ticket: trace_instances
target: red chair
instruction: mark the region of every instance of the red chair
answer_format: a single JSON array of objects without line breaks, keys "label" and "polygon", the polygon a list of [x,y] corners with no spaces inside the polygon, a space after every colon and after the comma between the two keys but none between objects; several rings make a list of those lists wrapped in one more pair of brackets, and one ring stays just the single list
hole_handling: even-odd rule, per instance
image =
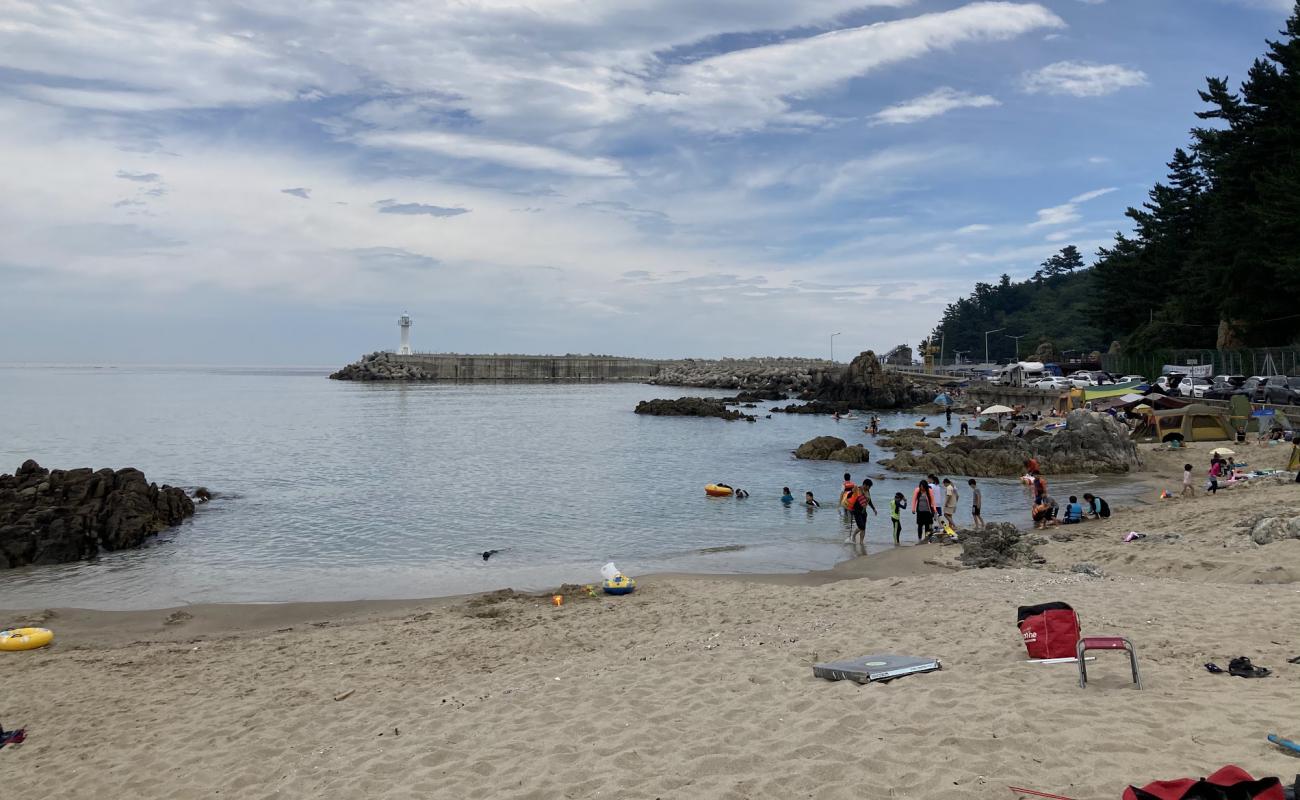
[{"label": "red chair", "polygon": [[1123,637],[1080,637],[1076,647],[1076,654],[1079,671],[1079,682],[1081,688],[1086,688],[1087,682],[1087,671],[1085,657],[1085,653],[1090,650],[1123,650],[1127,652],[1130,659],[1133,681],[1138,689],[1142,688],[1135,649],[1131,641]]}]

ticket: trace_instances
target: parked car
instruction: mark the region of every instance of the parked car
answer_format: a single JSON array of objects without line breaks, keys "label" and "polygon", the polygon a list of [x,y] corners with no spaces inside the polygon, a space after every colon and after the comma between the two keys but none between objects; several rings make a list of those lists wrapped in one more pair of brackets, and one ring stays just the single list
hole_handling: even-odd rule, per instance
[{"label": "parked car", "polygon": [[1048,377],[1038,380],[1033,384],[1035,388],[1053,391],[1064,391],[1070,389],[1072,385],[1069,380],[1061,377]]},{"label": "parked car", "polygon": [[1285,383],[1287,379],[1285,375],[1275,375],[1271,376],[1262,376],[1250,379],[1247,383],[1255,381],[1251,396],[1252,402],[1259,403],[1267,402],[1267,391],[1268,386],[1273,385],[1279,386]]},{"label": "parked car", "polygon": [[1206,392],[1211,387],[1211,383],[1207,378],[1193,377],[1189,376],[1184,378],[1177,384],[1178,394],[1184,397],[1203,398]]},{"label": "parked car", "polygon": [[1262,384],[1264,402],[1283,405],[1295,405],[1300,404],[1300,377],[1271,376]]},{"label": "parked car", "polygon": [[1242,385],[1246,380],[1246,376],[1242,375],[1217,375],[1212,378],[1212,384],[1228,383],[1237,386]]},{"label": "parked car", "polygon": [[1248,391],[1243,384],[1238,384],[1228,381],[1217,381],[1202,395],[1204,399],[1229,400],[1234,396],[1241,395],[1250,399],[1253,395],[1254,385]]},{"label": "parked car", "polygon": [[1140,375],[1125,375],[1120,378],[1118,382],[1121,383],[1130,383],[1135,382],[1142,383],[1146,383],[1146,379]]}]

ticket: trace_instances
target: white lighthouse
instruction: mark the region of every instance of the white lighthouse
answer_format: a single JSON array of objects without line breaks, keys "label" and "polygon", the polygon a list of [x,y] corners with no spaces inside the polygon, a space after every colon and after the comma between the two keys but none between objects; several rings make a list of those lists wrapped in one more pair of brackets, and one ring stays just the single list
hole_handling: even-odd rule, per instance
[{"label": "white lighthouse", "polygon": [[405,313],[399,318],[400,340],[400,346],[398,351],[398,355],[411,355],[412,351],[410,343],[410,337],[411,317]]}]

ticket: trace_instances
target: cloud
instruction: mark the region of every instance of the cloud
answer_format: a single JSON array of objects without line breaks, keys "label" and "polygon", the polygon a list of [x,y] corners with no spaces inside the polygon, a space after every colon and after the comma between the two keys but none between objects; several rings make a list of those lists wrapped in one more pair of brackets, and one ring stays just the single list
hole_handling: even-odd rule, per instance
[{"label": "cloud", "polygon": [[1095,97],[1107,95],[1126,88],[1148,85],[1147,76],[1144,72],[1119,65],[1068,61],[1062,61],[1025,74],[1022,79],[1022,85],[1025,91],[1032,94],[1043,93],[1055,95],[1070,95],[1078,97]]},{"label": "cloud", "polygon": [[425,270],[437,267],[441,263],[437,259],[401,248],[391,247],[354,248],[345,252],[364,269],[379,272],[397,272],[413,270]]},{"label": "cloud", "polygon": [[1037,213],[1037,220],[1030,225],[1031,229],[1035,228],[1056,226],[1076,222],[1082,219],[1078,206],[1116,191],[1116,187],[1108,187],[1082,193],[1073,197],[1065,203],[1057,206],[1041,209]]},{"label": "cloud", "polygon": [[294,188],[285,188],[280,190],[281,193],[295,196],[304,199],[310,199],[310,189],[303,187],[296,187]]},{"label": "cloud", "polygon": [[151,172],[144,173],[142,172],[132,172],[124,170],[118,170],[115,177],[135,182],[148,183],[158,182],[161,178],[159,174]]},{"label": "cloud", "polygon": [[652,106],[683,116],[689,126],[721,132],[735,132],[758,129],[777,121],[798,125],[814,125],[825,121],[813,114],[792,110],[791,103],[828,90],[852,78],[864,76],[886,66],[928,55],[972,41],[1004,41],[1035,30],[1064,27],[1064,21],[1041,5],[1004,2],[979,2],[948,11],[835,31],[776,44],[733,51],[671,69],[647,100]]},{"label": "cloud", "polygon": [[382,200],[377,203],[379,213],[405,215],[424,215],[436,217],[452,217],[469,213],[469,209],[457,207],[447,207],[417,203],[400,203],[390,200]]},{"label": "cloud", "polygon": [[955,232],[955,233],[965,235],[984,232],[991,230],[992,226],[985,224],[973,224],[962,227]]},{"label": "cloud", "polygon": [[943,87],[930,93],[889,107],[872,116],[873,124],[910,124],[942,115],[950,111],[962,108],[980,108],[997,106],[1001,103],[992,96],[971,94],[948,87]]},{"label": "cloud", "polygon": [[354,140],[363,146],[393,148],[432,152],[446,157],[479,160],[521,169],[554,172],[587,177],[617,177],[625,174],[621,164],[610,159],[585,157],[543,146],[478,137],[455,133],[431,131],[391,131],[361,133]]}]

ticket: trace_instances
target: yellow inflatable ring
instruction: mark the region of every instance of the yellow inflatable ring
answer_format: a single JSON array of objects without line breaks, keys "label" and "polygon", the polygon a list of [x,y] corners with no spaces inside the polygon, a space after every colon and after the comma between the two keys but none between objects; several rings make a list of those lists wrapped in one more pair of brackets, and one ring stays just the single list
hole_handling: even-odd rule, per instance
[{"label": "yellow inflatable ring", "polygon": [[726,497],[734,494],[734,490],[730,487],[721,486],[710,484],[705,487],[706,495],[716,497]]},{"label": "yellow inflatable ring", "polygon": [[53,639],[53,632],[43,628],[18,628],[10,630],[0,631],[0,651],[19,651],[36,649],[50,644]]},{"label": "yellow inflatable ring", "polygon": [[921,422],[919,421],[913,424],[917,427],[928,427],[930,423],[926,422]]},{"label": "yellow inflatable ring", "polygon": [[622,595],[632,593],[635,589],[635,580],[623,575],[619,575],[615,577],[604,581],[603,586],[605,593],[615,595]]}]

